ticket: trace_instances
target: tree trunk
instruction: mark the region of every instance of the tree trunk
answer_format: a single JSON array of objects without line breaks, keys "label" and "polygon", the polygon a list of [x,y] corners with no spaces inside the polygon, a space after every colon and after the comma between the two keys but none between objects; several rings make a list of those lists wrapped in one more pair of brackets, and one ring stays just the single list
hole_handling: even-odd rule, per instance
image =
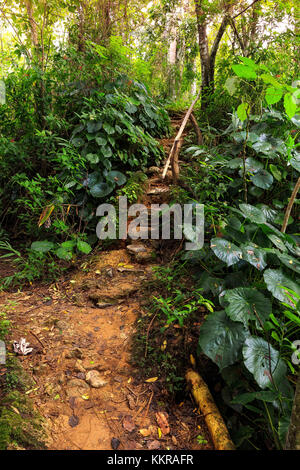
[{"label": "tree trunk", "polygon": [[202,81],[201,88],[202,91],[201,96],[201,106],[202,110],[206,110],[210,97],[214,91],[214,85],[215,63],[217,52],[219,48],[220,42],[225,32],[226,28],[229,23],[229,18],[227,15],[228,11],[232,8],[230,5],[226,7],[223,19],[216,36],[210,52],[209,47],[207,33],[207,18],[202,6],[202,0],[195,0],[195,9],[197,21],[198,36],[200,56],[201,66],[201,77]]}]

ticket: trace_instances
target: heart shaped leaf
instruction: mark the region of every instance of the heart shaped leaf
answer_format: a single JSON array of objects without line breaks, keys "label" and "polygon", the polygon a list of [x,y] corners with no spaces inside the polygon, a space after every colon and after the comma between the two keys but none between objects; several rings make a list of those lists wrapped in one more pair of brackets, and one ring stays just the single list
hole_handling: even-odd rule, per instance
[{"label": "heart shaped leaf", "polygon": [[286,366],[284,362],[280,357],[279,352],[263,339],[258,337],[251,337],[246,339],[243,351],[244,363],[246,367],[253,375],[258,385],[263,389],[270,387],[277,386],[282,381],[286,381]]},{"label": "heart shaped leaf", "polygon": [[243,344],[249,333],[241,323],[231,321],[224,310],[210,314],[207,318],[200,329],[199,344],[203,352],[222,369],[236,362],[240,358]]},{"label": "heart shaped leaf", "polygon": [[242,252],[240,248],[236,245],[230,242],[225,239],[219,238],[213,238],[211,241],[211,248],[214,252],[216,256],[227,264],[228,267],[239,262],[242,258]]},{"label": "heart shaped leaf", "polygon": [[242,322],[246,328],[250,320],[255,320],[258,327],[261,327],[270,315],[271,311],[271,304],[268,298],[258,291],[250,288],[236,288],[231,290],[227,290],[225,296],[225,300],[229,302],[229,306],[225,310],[229,317],[234,321]]}]

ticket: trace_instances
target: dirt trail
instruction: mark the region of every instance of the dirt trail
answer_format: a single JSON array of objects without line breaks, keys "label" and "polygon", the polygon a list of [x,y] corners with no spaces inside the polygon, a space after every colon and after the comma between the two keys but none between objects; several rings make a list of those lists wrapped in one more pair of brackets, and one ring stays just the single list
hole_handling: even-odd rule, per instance
[{"label": "dirt trail", "polygon": [[[32,376],[36,385],[29,393],[37,408],[45,419],[48,436],[47,448],[55,450],[78,449],[92,450],[127,449],[211,449],[210,437],[204,423],[204,418],[197,413],[192,402],[188,398],[178,405],[170,402],[158,379],[153,382],[144,380],[138,370],[130,364],[131,341],[137,319],[144,314],[143,305],[143,283],[152,277],[152,267],[156,262],[153,256],[154,247],[151,241],[143,241],[144,251],[128,246],[124,240],[117,249],[101,252],[75,270],[62,280],[48,287],[34,287],[15,293],[0,293],[0,305],[12,301],[17,303],[10,317],[13,324],[13,339],[26,338],[34,349],[28,356],[20,356],[24,367]],[[161,183],[160,174],[150,177],[147,193],[143,200],[147,205],[164,201],[169,189],[166,183]],[[195,437],[200,434],[209,444],[199,445]],[[172,143],[169,139],[162,141],[167,153]],[[172,127],[180,125],[178,118]],[[136,241],[132,245],[139,246],[142,242]]]}]

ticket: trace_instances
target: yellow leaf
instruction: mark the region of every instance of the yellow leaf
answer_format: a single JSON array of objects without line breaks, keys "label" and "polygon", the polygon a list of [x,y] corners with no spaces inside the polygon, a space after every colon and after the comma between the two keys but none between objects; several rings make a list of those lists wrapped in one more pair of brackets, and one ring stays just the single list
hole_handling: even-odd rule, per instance
[{"label": "yellow leaf", "polygon": [[196,366],[196,362],[194,357],[191,353],[190,355],[190,361],[192,366],[195,367]]},{"label": "yellow leaf", "polygon": [[158,377],[153,377],[148,379],[144,382],[151,383],[156,382],[158,379]]},{"label": "yellow leaf", "polygon": [[55,207],[54,205],[49,205],[51,206],[46,206],[42,212],[39,219],[38,226],[39,227],[41,227],[49,218],[51,214]]},{"label": "yellow leaf", "polygon": [[160,428],[158,426],[157,431],[158,429],[158,434],[159,440],[162,436],[162,432]]},{"label": "yellow leaf", "polygon": [[151,432],[149,429],[140,429],[139,432],[145,437],[146,437],[150,436]]},{"label": "yellow leaf", "polygon": [[165,351],[165,350],[167,346],[167,342],[168,341],[164,340],[162,345],[161,346],[161,351]]},{"label": "yellow leaf", "polygon": [[85,400],[89,400],[89,396],[87,395],[82,395],[81,398]]}]

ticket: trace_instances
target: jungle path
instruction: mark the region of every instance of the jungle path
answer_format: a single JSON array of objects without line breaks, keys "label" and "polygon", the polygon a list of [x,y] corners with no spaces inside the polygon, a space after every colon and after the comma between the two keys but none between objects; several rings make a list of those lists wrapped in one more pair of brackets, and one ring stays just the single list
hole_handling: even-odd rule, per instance
[{"label": "jungle path", "polygon": [[[118,246],[93,256],[51,286],[33,286],[14,293],[0,293],[0,304],[15,303],[10,319],[12,323],[12,340],[18,340],[24,336],[34,350],[30,355],[20,357],[23,366],[32,377],[36,385],[27,392],[45,421],[47,436],[47,449],[52,450],[95,450],[186,449],[213,449],[204,419],[197,411],[189,395],[180,404],[172,402],[158,377],[144,377],[140,370],[130,362],[132,341],[138,319],[146,314],[144,284],[153,277],[152,268],[158,261],[157,245],[149,240],[119,241]],[[161,171],[153,169],[142,202],[149,207],[151,203],[167,202],[169,191],[168,183],[161,180]],[[174,116],[172,123],[175,132],[180,125],[182,115]],[[162,139],[167,155],[172,145],[172,139]],[[199,434],[206,439],[208,444],[199,444],[196,439]]]}]

